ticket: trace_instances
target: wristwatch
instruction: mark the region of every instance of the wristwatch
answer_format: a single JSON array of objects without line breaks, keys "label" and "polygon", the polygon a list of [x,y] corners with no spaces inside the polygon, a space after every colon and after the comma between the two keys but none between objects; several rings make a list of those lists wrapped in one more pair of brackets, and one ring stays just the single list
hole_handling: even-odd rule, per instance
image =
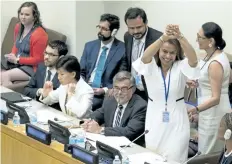
[{"label": "wristwatch", "polygon": [[100,134],[104,135],[105,133],[105,127],[102,127],[100,131]]}]

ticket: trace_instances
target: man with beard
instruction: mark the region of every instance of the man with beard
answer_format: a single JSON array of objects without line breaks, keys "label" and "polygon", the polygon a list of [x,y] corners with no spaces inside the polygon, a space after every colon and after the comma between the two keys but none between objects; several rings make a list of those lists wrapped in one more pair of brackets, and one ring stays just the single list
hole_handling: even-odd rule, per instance
[{"label": "man with beard", "polygon": [[89,85],[93,88],[94,92],[94,96],[92,110],[94,111],[102,106],[102,104],[105,94],[108,90],[108,89],[112,88],[113,82],[113,78],[118,71],[119,73],[120,66],[122,62],[122,58],[125,52],[124,43],[120,41],[114,37],[119,29],[120,25],[120,22],[118,17],[114,15],[110,14],[103,14],[100,19],[100,23],[96,26],[98,30],[98,39],[86,43],[84,49],[83,54],[80,61],[81,67],[81,75]]},{"label": "man with beard", "polygon": [[[68,53],[68,49],[66,44],[63,42],[59,40],[50,41],[46,48],[44,54],[44,63],[39,64],[35,74],[31,77],[30,81],[26,87],[24,89],[24,95],[25,95],[34,99],[39,100],[39,98],[43,91],[43,87],[45,82],[48,81],[52,81],[54,89],[54,90],[58,88],[60,85],[55,67],[56,63],[57,63],[58,59],[64,56]],[[60,107],[58,103],[52,105],[52,107],[60,110]]]},{"label": "man with beard", "polygon": [[148,102],[148,96],[146,88],[146,85],[143,76],[140,75],[133,69],[132,64],[135,60],[142,56],[147,47],[159,38],[162,34],[162,32],[156,30],[150,27],[148,27],[147,22],[148,24],[147,16],[144,10],[140,8],[129,8],[126,13],[124,19],[125,22],[129,30],[125,33],[124,38],[126,53],[123,59],[123,63],[121,66],[121,70],[126,70],[132,73],[136,81],[136,88],[137,88],[135,93],[139,95]]},{"label": "man with beard", "polygon": [[[129,72],[125,71],[120,71],[122,72],[117,73],[113,79],[113,96],[105,98],[104,102],[101,108],[98,109],[91,114],[91,120],[85,120],[83,127],[87,132],[102,134],[108,136],[124,136],[132,141],[144,132],[145,120],[146,111],[147,105],[146,101],[139,96],[134,93],[136,88],[135,85],[135,80],[133,76]],[[137,144],[144,146],[144,136],[136,141]]]}]

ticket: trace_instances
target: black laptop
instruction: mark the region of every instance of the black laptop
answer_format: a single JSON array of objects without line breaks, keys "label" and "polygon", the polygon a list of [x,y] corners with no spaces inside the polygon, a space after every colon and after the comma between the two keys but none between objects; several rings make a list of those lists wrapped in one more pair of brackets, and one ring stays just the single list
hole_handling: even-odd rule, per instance
[{"label": "black laptop", "polygon": [[13,103],[15,103],[29,101],[32,99],[27,97],[25,98],[23,98],[21,94],[17,92],[4,92],[6,93],[1,93],[1,99],[6,100],[4,101],[9,101]]}]

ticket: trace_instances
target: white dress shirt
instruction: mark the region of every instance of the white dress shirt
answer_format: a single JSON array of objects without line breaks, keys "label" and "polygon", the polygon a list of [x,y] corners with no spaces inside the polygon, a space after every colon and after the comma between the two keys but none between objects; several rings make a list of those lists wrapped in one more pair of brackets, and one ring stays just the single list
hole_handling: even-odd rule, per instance
[{"label": "white dress shirt", "polygon": [[66,105],[67,113],[66,113],[65,106],[65,101],[67,93],[68,87],[68,85],[60,85],[60,87],[55,90],[50,92],[48,96],[45,98],[43,100],[41,95],[40,100],[40,101],[48,105],[50,105],[59,102],[61,109],[64,113],[68,114],[72,116],[76,117],[80,119],[84,118],[88,118],[90,114],[92,111],[92,102],[94,94],[93,90],[81,77],[80,79],[76,85],[75,94],[67,101]]},{"label": "white dress shirt", "polygon": [[51,82],[54,77],[57,71],[56,70],[54,67],[47,67],[46,70],[46,75],[44,81],[45,84],[48,74],[48,70],[52,71],[51,72],[51,79],[50,80]]},{"label": "white dress shirt", "polygon": [[[148,30],[148,27],[147,30],[144,36],[142,36],[144,37],[140,39],[139,49],[139,53],[137,54],[132,54],[132,63],[137,60],[140,56],[143,56],[145,48],[145,43]],[[140,84],[137,85],[136,83],[136,85],[139,90],[144,91],[144,89],[141,78],[141,75],[139,75],[140,80]],[[131,70],[132,76],[136,79],[137,74],[138,74],[132,66]],[[134,37],[133,40],[132,52],[134,51],[135,45],[137,41]]]},{"label": "white dress shirt", "polygon": [[[115,127],[115,120],[117,116],[117,112],[118,113],[120,109],[119,108],[119,103],[118,105],[114,115],[113,123],[113,127]],[[123,105],[122,104],[123,108],[121,113],[120,122],[121,124],[121,120],[123,116],[125,109],[126,108],[128,103],[127,103]]]},{"label": "white dress shirt", "polygon": [[[112,41],[110,43],[106,44],[106,45],[101,42],[101,45],[100,50],[98,54],[98,56],[94,69],[91,74],[89,81],[89,83],[92,83],[94,79],[98,63],[100,56],[103,50],[102,47],[104,47],[104,46],[108,48],[106,52],[106,61],[110,50],[110,48],[111,48],[114,41],[114,39],[112,39]],[[102,89],[106,90],[105,91],[106,93],[107,89],[106,87]]]},{"label": "white dress shirt", "polygon": [[[45,79],[44,77],[44,82],[45,84],[48,74],[48,70],[52,71],[51,72],[51,77],[50,81],[52,81],[57,71],[56,71],[55,67],[47,67],[46,70]],[[40,96],[42,94],[40,92],[42,91],[38,89],[36,93],[36,96]]]}]

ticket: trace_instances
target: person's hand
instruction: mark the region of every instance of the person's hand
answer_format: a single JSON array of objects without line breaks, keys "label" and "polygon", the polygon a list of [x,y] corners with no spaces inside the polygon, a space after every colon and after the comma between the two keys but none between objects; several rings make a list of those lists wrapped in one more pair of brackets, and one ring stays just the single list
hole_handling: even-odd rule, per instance
[{"label": "person's hand", "polygon": [[168,28],[169,32],[170,30],[171,36],[172,34],[175,38],[176,39],[181,38],[182,35],[179,28],[179,25],[169,25]]},{"label": "person's hand", "polygon": [[109,97],[112,97],[114,92],[114,90],[112,89],[108,89],[107,93],[105,94]]},{"label": "person's hand", "polygon": [[10,53],[10,54],[5,55],[6,59],[11,63],[12,63],[16,64],[17,62],[17,58],[15,54]]},{"label": "person's hand", "polygon": [[93,88],[94,94],[95,95],[104,95],[105,93],[104,89],[102,88]]},{"label": "person's hand", "polygon": [[50,92],[53,91],[53,83],[50,81],[46,81],[43,87],[42,97],[43,95],[43,97],[47,97]]},{"label": "person's hand", "polygon": [[193,88],[191,89],[196,88],[199,86],[198,80],[187,80],[186,84],[187,88]]},{"label": "person's hand", "polygon": [[188,110],[188,114],[190,122],[193,122],[194,120],[194,115],[198,114],[197,113],[197,109],[196,108],[192,108]]},{"label": "person's hand", "polygon": [[70,83],[69,85],[68,83],[68,88],[67,92],[69,97],[70,97],[75,94],[76,84],[74,83]]},{"label": "person's hand", "polygon": [[99,134],[101,132],[101,128],[98,123],[94,120],[90,120],[92,121],[88,122],[87,127],[84,129],[88,132],[95,133]]},{"label": "person's hand", "polygon": [[88,123],[92,122],[91,121],[91,119],[83,119],[84,123],[79,126],[81,127],[85,130],[87,131]]}]

